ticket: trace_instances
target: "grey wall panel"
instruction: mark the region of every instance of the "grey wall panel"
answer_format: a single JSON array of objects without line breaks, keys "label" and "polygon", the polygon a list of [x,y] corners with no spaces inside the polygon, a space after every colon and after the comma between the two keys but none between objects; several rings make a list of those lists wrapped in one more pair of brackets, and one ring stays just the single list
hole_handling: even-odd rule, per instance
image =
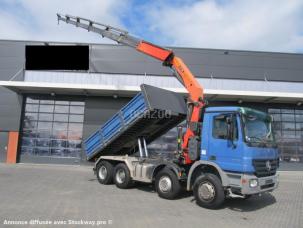
[{"label": "grey wall panel", "polygon": [[250,79],[254,78],[256,80],[264,80],[264,77],[266,74],[262,68],[252,68],[248,70],[246,67],[233,67],[217,66],[207,67],[207,66],[203,68],[201,67],[194,66],[193,68],[192,66],[193,72],[197,72],[197,74],[201,74],[206,77],[210,77],[212,74],[213,78],[220,78],[225,79],[223,78],[236,79],[244,79],[242,78]]},{"label": "grey wall panel", "polygon": [[0,163],[5,163],[7,159],[7,152],[8,136],[8,132],[0,132]]},{"label": "grey wall panel", "polygon": [[22,96],[8,90],[4,88],[0,87],[0,128],[1,130],[14,131],[19,131],[20,122],[22,106]]},{"label": "grey wall panel", "polygon": [[0,62],[1,70],[10,70],[12,71],[14,69],[18,69],[18,70],[23,68],[24,60],[20,58],[16,57],[0,57]]},{"label": "grey wall panel", "polygon": [[0,48],[1,52],[0,53],[0,57],[12,57],[23,58],[23,60],[25,56],[25,52],[24,48],[25,44],[24,42],[6,41],[0,41]]},{"label": "grey wall panel", "polygon": [[[25,45],[23,42],[5,41],[0,41],[0,80],[9,80],[18,72],[23,68],[25,59]],[[0,129],[11,131],[19,131],[21,113],[22,105],[22,96],[15,93],[7,89],[0,87]],[[15,80],[23,80],[23,70],[15,78]]]},{"label": "grey wall panel", "polygon": [[[234,79],[265,80],[263,79],[282,81],[303,81],[302,75],[303,71],[303,54],[273,53],[245,51],[230,51],[206,49],[180,48],[173,48],[176,53],[182,58],[197,77],[208,77]],[[97,72],[127,74],[141,74],[162,75],[164,76],[171,75],[171,71],[161,66],[161,63],[153,59],[124,46],[106,45],[91,45],[91,59],[90,71]],[[287,78],[281,76],[288,75]]]},{"label": "grey wall panel", "polygon": [[[0,44],[0,80],[10,80],[12,76],[14,76],[18,71],[24,67],[25,59],[25,43],[20,42],[8,41],[1,41]],[[19,80],[23,80],[22,76],[22,72],[21,75],[17,75]]]},{"label": "grey wall panel", "polygon": [[166,75],[171,75],[170,71],[161,66],[161,62],[157,61],[130,48],[122,46],[112,46],[108,45],[106,46],[96,45],[92,45],[90,55],[90,71],[95,72],[117,73],[134,74],[144,74],[145,72],[149,74]]},{"label": "grey wall panel", "polygon": [[[197,77],[208,77],[234,79],[264,80],[265,76],[268,80],[287,81],[294,81],[303,82],[303,77],[301,77],[303,70],[303,54],[298,54],[263,52],[225,50],[224,50],[185,48],[172,48],[183,59]],[[166,76],[171,74],[170,70],[161,66],[160,62],[149,57],[130,48],[121,45],[93,44],[90,47],[90,72],[106,73],[133,74],[161,75]],[[25,49],[25,44],[36,45],[44,44],[40,42],[34,42],[0,41],[0,80],[7,79],[17,72],[21,68],[24,63]],[[56,45],[56,43],[51,44]]]},{"label": "grey wall panel", "polygon": [[[303,80],[303,71],[301,70],[291,69],[293,70],[285,69],[273,69],[275,68],[268,70],[268,72],[266,72],[267,78],[270,80],[288,81],[295,81],[302,82]],[[302,64],[303,66],[303,62],[302,60]]]},{"label": "grey wall panel", "polygon": [[[183,48],[172,48],[183,59],[197,77],[208,77],[234,79],[264,80],[265,76],[267,80],[288,81],[303,81],[302,72],[303,74],[303,54],[278,53],[245,51],[222,50],[206,49]],[[127,74],[134,74],[161,75],[166,76],[171,74],[170,70],[161,66],[160,62],[144,55],[130,48],[119,45],[110,45],[106,44],[102,45],[92,44],[90,47],[90,72]],[[43,45],[43,42],[34,42],[0,41],[0,80],[7,80],[19,70],[24,65],[25,47],[26,44],[35,45]]]}]

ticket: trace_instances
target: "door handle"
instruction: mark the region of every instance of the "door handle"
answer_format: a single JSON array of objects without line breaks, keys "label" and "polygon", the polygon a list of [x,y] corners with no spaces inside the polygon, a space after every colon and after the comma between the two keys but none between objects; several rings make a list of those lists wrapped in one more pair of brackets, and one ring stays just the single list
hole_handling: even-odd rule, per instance
[{"label": "door handle", "polygon": [[7,150],[7,146],[5,146],[4,149]]}]

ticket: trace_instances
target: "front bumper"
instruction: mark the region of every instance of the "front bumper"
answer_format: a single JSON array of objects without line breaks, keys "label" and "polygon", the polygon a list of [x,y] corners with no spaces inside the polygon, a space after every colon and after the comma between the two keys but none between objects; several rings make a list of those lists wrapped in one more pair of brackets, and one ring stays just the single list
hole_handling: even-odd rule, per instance
[{"label": "front bumper", "polygon": [[[256,177],[257,176],[244,174],[241,179],[241,192],[243,195],[247,195],[256,194],[264,192],[272,191],[277,188],[279,183],[278,178],[278,174],[273,175],[275,176],[270,176],[258,178]],[[249,184],[251,179],[257,179],[258,181],[258,185],[255,187],[250,187],[250,185]]]},{"label": "front bumper", "polygon": [[[235,174],[231,175],[227,175],[229,176],[230,185],[232,192],[243,195],[249,195],[258,194],[264,192],[268,192],[272,191],[278,187],[279,183],[278,179],[278,175],[276,172],[276,174],[272,176],[262,177],[259,178],[254,175],[246,174],[235,175]],[[259,184],[255,187],[250,187],[250,180],[257,180]]]}]

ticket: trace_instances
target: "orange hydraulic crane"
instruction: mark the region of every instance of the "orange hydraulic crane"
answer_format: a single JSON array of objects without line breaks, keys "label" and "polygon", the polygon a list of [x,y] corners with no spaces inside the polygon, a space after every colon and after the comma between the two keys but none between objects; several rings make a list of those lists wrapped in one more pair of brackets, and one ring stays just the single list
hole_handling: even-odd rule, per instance
[{"label": "orange hydraulic crane", "polygon": [[66,15],[57,14],[58,22],[62,21],[101,35],[103,37],[108,38],[117,42],[134,48],[140,52],[159,60],[162,61],[163,65],[169,67],[173,70],[175,76],[187,90],[189,94],[187,101],[188,108],[186,132],[183,136],[180,154],[181,162],[184,164],[190,164],[195,161],[189,157],[188,148],[191,140],[196,140],[200,141],[200,136],[199,132],[203,110],[206,106],[206,102],[204,98],[203,88],[188,68],[181,58],[176,56],[173,51],[153,44],[130,35],[127,31],[107,25],[92,21],[84,18]]}]

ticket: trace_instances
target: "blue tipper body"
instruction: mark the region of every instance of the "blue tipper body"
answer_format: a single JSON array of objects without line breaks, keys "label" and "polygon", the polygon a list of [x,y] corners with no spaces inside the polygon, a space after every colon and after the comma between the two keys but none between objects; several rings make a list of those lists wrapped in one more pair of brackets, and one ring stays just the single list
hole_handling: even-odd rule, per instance
[{"label": "blue tipper body", "polygon": [[125,128],[139,117],[143,115],[148,109],[146,104],[142,93],[140,92],[127,104],[117,113],[110,119],[98,130],[88,138],[85,142],[85,149],[87,157],[91,157],[96,151],[101,150],[103,146],[104,146],[124,128]]},{"label": "blue tipper body", "polygon": [[[141,91],[128,103],[119,111],[107,121],[95,132],[88,138],[84,142],[84,146],[88,161],[106,154],[115,154],[128,153],[136,149],[137,138],[141,136],[145,137],[147,142],[148,143],[161,135],[185,119],[186,113],[186,105],[182,96],[173,92],[146,85],[141,85]],[[165,98],[176,102],[169,102],[169,105],[164,105],[163,100]]]}]

